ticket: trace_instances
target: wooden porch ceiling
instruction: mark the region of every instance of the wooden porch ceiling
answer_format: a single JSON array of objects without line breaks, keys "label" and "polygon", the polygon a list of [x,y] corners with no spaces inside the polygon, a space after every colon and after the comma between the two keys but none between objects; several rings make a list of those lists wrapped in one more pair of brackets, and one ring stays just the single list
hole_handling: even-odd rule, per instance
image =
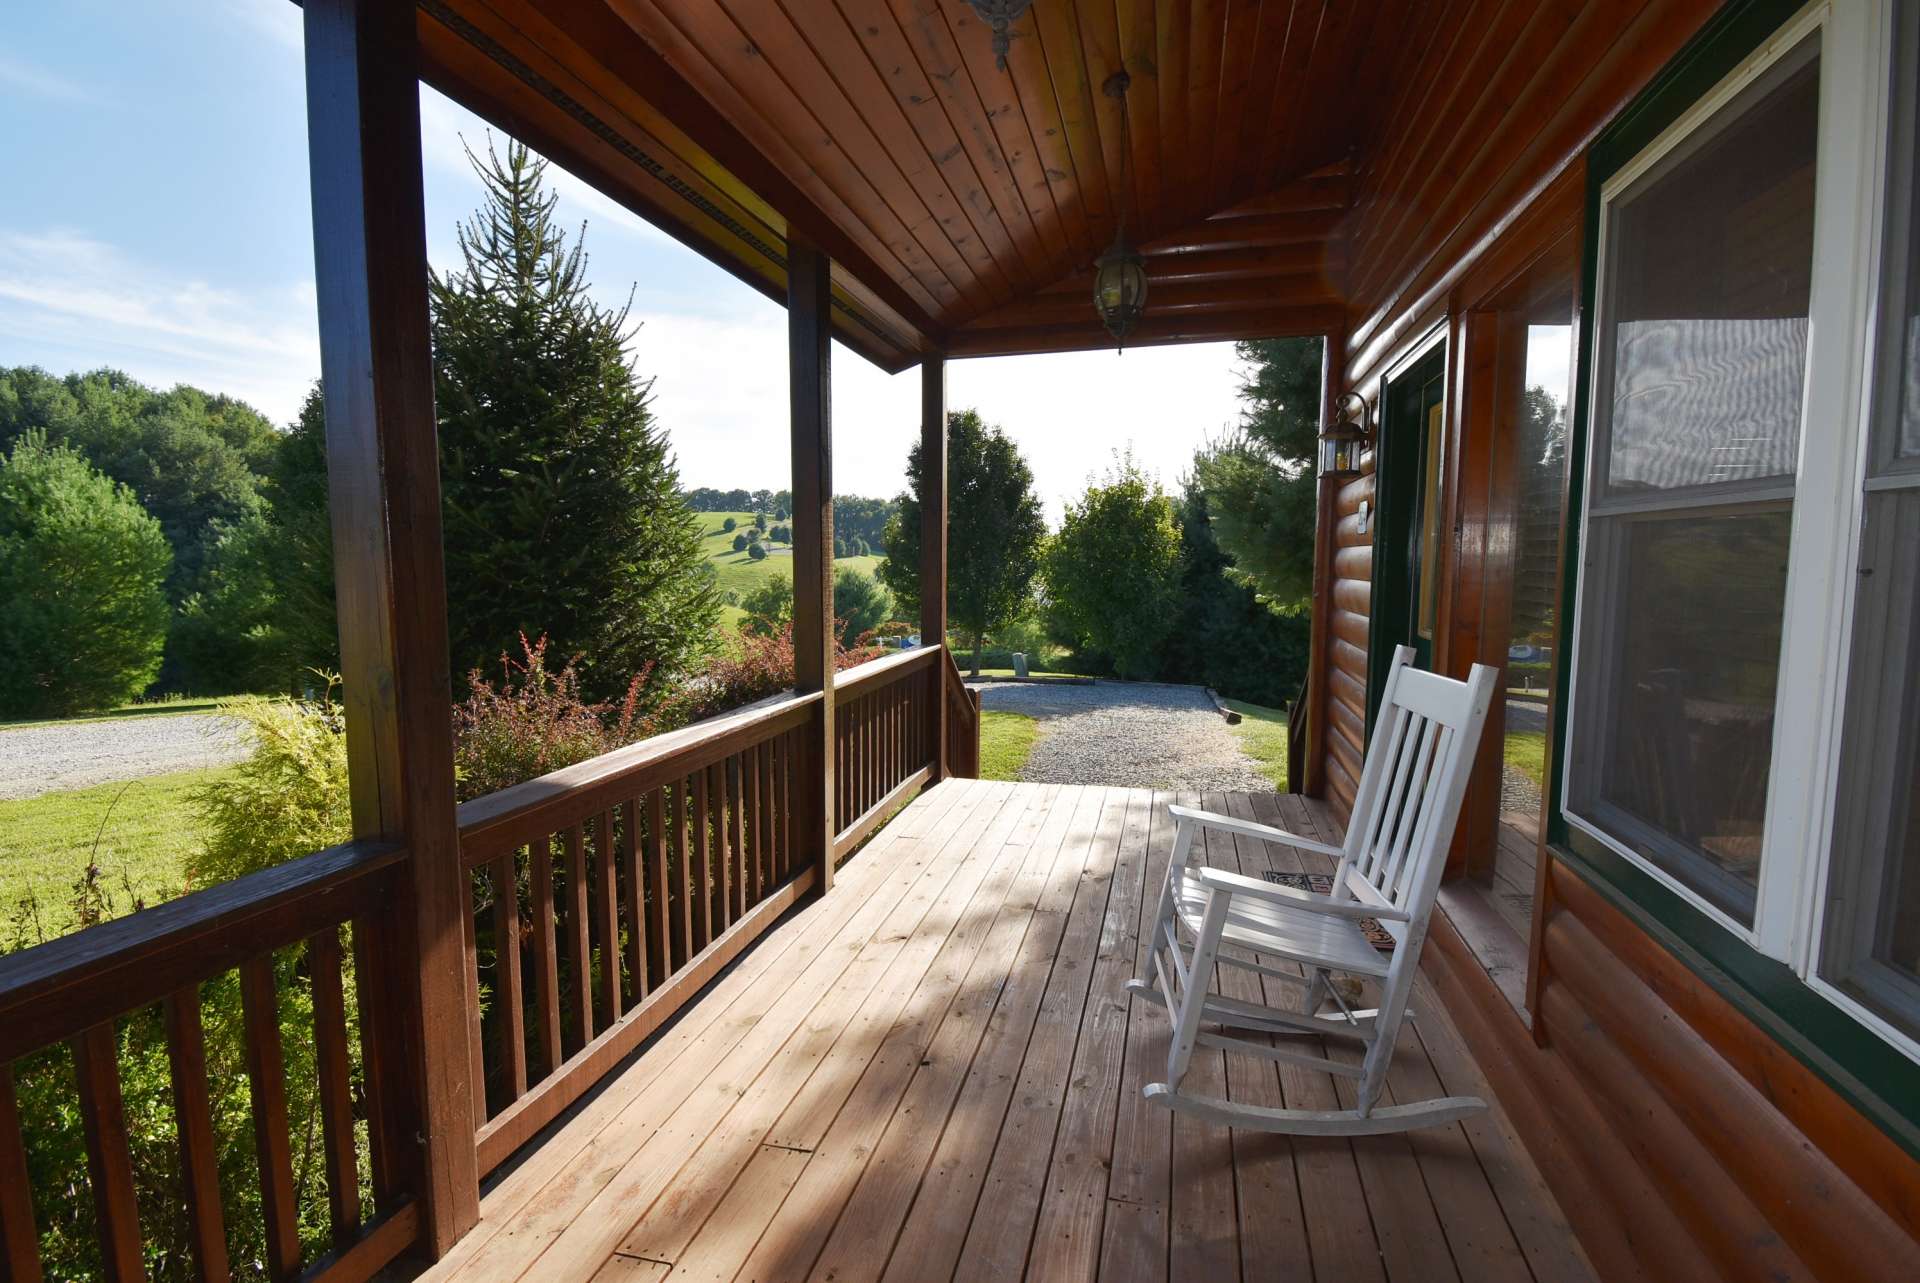
[{"label": "wooden porch ceiling", "polygon": [[988,31],[961,0],[420,0],[424,79],[594,183],[771,297],[784,302],[788,235],[810,240],[833,257],[835,336],[891,371],[934,351],[970,356],[1101,347],[1111,342],[1092,315],[1090,264],[1111,240],[1123,202],[1121,109],[1100,87],[1122,65],[1130,73],[1131,230],[1149,258],[1151,309],[1131,344],[1322,332],[1338,325],[1344,267],[1338,234],[1349,199],[1349,164],[1373,125],[1355,88],[1370,43],[1404,28],[1413,0],[1357,4],[1331,0],[1043,0],[1015,25],[1007,72],[996,70]]}]

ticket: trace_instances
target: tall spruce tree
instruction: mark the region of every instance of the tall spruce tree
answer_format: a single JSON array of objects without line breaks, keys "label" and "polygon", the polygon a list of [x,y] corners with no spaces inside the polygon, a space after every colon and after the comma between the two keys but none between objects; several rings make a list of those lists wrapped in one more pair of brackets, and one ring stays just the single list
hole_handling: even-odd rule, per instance
[{"label": "tall spruce tree", "polygon": [[1315,526],[1316,477],[1314,468],[1321,375],[1321,340],[1313,338],[1242,341],[1236,351],[1251,368],[1239,391],[1245,407],[1237,429],[1195,454],[1194,476],[1205,495],[1213,534],[1234,565],[1234,570],[1274,604],[1289,605],[1304,600],[1311,592]]},{"label": "tall spruce tree", "polygon": [[459,230],[460,265],[431,279],[452,660],[457,680],[476,667],[489,669],[520,633],[549,635],[556,655],[577,656],[588,694],[609,697],[649,665],[656,679],[682,670],[709,645],[720,606],[666,439],[649,410],[651,382],[636,377],[628,348],[635,332],[627,307],[605,309],[588,297],[583,229],[572,245],[553,217],[557,198],[543,187],[544,162],[515,142],[501,155],[489,144],[486,156],[469,156],[486,189],[486,202]]}]

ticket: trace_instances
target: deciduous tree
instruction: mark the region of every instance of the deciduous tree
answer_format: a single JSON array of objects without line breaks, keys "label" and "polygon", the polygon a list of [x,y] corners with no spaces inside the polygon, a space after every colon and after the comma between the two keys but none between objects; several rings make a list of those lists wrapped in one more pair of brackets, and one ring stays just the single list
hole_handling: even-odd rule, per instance
[{"label": "deciduous tree", "polygon": [[[948,413],[948,541],[947,602],[951,626],[971,642],[976,673],[983,636],[1012,618],[1025,606],[1040,568],[1040,548],[1046,532],[1040,501],[1034,491],[1032,471],[1011,439],[972,410]],[[895,595],[898,610],[910,618],[918,615],[920,598],[920,509],[926,470],[922,447],[916,442],[907,460],[909,489],[896,500],[896,510],[886,528],[886,559],[879,568],[880,578]]]},{"label": "deciduous tree", "polygon": [[1172,499],[1126,455],[1120,455],[1105,480],[1091,484],[1081,498],[1067,508],[1060,531],[1047,544],[1045,559],[1046,595],[1057,629],[1080,646],[1111,658],[1118,674],[1126,679],[1145,680],[1155,676],[1160,644],[1176,623],[1180,584],[1180,535]]},{"label": "deciduous tree", "polygon": [[158,674],[169,615],[163,584],[173,558],[160,523],[143,509],[132,491],[93,469],[75,448],[51,445],[36,429],[18,438],[0,466],[0,717],[52,716],[107,708],[140,694]]}]

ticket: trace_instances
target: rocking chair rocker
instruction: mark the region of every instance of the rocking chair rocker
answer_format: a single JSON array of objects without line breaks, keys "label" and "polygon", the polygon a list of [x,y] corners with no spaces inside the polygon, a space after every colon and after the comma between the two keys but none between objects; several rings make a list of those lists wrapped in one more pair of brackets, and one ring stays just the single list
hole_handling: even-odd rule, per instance
[{"label": "rocking chair rocker", "polygon": [[[1260,824],[1173,805],[1174,845],[1154,924],[1151,975],[1128,981],[1127,990],[1173,1013],[1166,1082],[1146,1086],[1145,1097],[1168,1108],[1239,1128],[1312,1135],[1381,1134],[1446,1123],[1485,1109],[1479,1097],[1453,1097],[1376,1107],[1409,994],[1483,724],[1497,685],[1498,670],[1477,663],[1464,683],[1414,669],[1410,647],[1397,648],[1343,848],[1333,847]],[[1191,1093],[1181,1086],[1196,1046],[1220,1048],[1358,1080],[1355,1108],[1329,1111],[1259,1107]],[[1193,838],[1205,828],[1318,852],[1339,860],[1330,896],[1308,893],[1192,863]],[[1217,965],[1243,968],[1302,991],[1299,1009],[1285,1010],[1208,992]],[[1358,1064],[1220,1033],[1222,1028],[1359,1041],[1366,1049]],[[1378,1009],[1354,1011],[1329,978],[1332,972],[1371,978],[1381,987]],[[1393,951],[1385,955],[1368,940],[1360,925],[1371,917],[1394,939]]]}]

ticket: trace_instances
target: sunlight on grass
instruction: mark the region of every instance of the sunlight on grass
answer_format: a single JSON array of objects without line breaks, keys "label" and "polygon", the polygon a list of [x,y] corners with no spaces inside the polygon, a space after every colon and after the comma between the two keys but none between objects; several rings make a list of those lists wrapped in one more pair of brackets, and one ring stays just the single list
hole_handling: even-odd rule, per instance
[{"label": "sunlight on grass", "polygon": [[1545,732],[1539,731],[1520,731],[1509,730],[1504,737],[1504,760],[1507,765],[1523,773],[1538,787],[1544,787]]},{"label": "sunlight on grass", "polygon": [[199,818],[188,797],[192,789],[230,773],[229,767],[185,771],[44,794],[28,799],[0,801],[0,947],[11,944],[22,930],[30,940],[40,933],[50,938],[72,927],[74,887],[92,860],[101,866],[103,886],[116,916],[133,910],[136,898],[149,905],[177,896],[185,889],[180,859],[203,840]]},{"label": "sunlight on grass", "polygon": [[1230,728],[1240,743],[1242,749],[1254,762],[1257,769],[1273,782],[1276,791],[1285,792],[1287,787],[1287,710],[1225,698],[1226,705],[1242,716],[1242,723]]},{"label": "sunlight on grass", "polygon": [[1031,752],[1038,735],[1038,720],[1028,715],[1004,711],[983,711],[981,717],[980,776],[984,779],[1013,781],[1017,779]]}]

